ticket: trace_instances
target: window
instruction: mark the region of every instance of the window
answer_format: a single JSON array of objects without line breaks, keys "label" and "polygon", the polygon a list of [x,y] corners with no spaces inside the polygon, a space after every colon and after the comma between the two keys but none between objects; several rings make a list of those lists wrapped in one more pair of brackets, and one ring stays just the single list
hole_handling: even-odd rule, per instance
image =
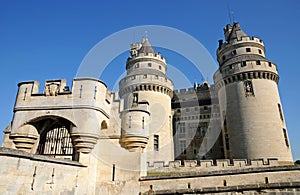
[{"label": "window", "polygon": [[236,55],[237,54],[236,50],[233,50],[232,53],[232,55]]},{"label": "window", "polygon": [[282,111],[281,106],[282,105],[278,104],[278,107],[280,118],[282,121],[284,120]]},{"label": "window", "polygon": [[152,63],[148,63],[148,67],[152,67]]},{"label": "window", "polygon": [[262,51],[260,49],[258,50],[259,54],[262,54]]},{"label": "window", "polygon": [[268,63],[270,68],[271,66],[272,68],[272,63],[271,62]]},{"label": "window", "polygon": [[261,65],[261,63],[258,59],[258,61],[256,61],[256,65]]},{"label": "window", "polygon": [[131,128],[131,124],[132,118],[133,117],[129,116],[129,128]]},{"label": "window", "polygon": [[241,66],[243,67],[247,65],[246,62],[247,61],[242,61]]},{"label": "window", "polygon": [[184,123],[179,123],[179,133],[185,133],[185,123],[183,122]]},{"label": "window", "polygon": [[147,74],[145,74],[144,73],[143,78],[147,78]]},{"label": "window", "polygon": [[204,106],[204,111],[208,111],[208,106]]},{"label": "window", "polygon": [[251,48],[246,48],[246,52],[251,52]]},{"label": "window", "polygon": [[107,124],[105,120],[104,119],[101,123],[101,130],[106,129],[107,129]]},{"label": "window", "polygon": [[289,147],[289,143],[287,135],[287,133],[286,129],[283,129],[284,137],[286,146]]},{"label": "window", "polygon": [[160,65],[159,68],[160,71],[162,69]]},{"label": "window", "polygon": [[158,79],[158,75],[155,75],[155,79]]},{"label": "window", "polygon": [[159,135],[154,135],[154,149],[155,151],[159,151]]},{"label": "window", "polygon": [[229,137],[227,133],[225,135],[225,142],[226,150],[230,150],[229,141]]},{"label": "window", "polygon": [[254,94],[253,85],[251,80],[246,80],[247,81],[244,81],[245,94],[246,98],[248,96],[254,96]]},{"label": "window", "polygon": [[186,141],[184,140],[180,140],[179,145],[180,149],[180,153],[182,154],[186,154]]},{"label": "window", "polygon": [[142,129],[144,129],[145,117],[142,117]]},{"label": "window", "polygon": [[138,62],[135,66],[135,68],[139,68],[139,64]]},{"label": "window", "polygon": [[224,56],[222,56],[222,60],[225,60],[226,57]]}]

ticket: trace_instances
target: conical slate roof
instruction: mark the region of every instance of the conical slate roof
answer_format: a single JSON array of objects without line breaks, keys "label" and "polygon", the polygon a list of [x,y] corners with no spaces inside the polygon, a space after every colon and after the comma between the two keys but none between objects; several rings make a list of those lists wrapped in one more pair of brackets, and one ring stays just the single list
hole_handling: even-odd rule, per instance
[{"label": "conical slate roof", "polygon": [[154,53],[154,51],[148,39],[146,38],[144,41],[143,39],[142,46],[139,51],[139,53]]},{"label": "conical slate roof", "polygon": [[248,35],[240,28],[239,23],[234,23],[234,24],[231,31],[230,35],[228,37],[227,41],[229,42],[231,40],[235,39],[239,39],[239,40],[243,37],[247,37]]}]

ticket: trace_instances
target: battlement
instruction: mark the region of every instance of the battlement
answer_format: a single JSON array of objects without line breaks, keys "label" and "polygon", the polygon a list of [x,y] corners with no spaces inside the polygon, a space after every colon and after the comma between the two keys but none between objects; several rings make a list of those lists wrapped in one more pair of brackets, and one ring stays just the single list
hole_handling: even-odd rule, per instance
[{"label": "battlement", "polygon": [[154,53],[139,53],[136,55],[128,58],[128,60],[136,59],[140,58],[149,57],[154,58],[158,60],[163,61],[165,63],[166,63],[166,59],[162,56],[160,52],[156,53],[152,54]]},{"label": "battlement", "polygon": [[[131,56],[127,59],[127,62],[132,60],[135,59],[147,57],[155,58],[156,59],[164,62],[165,63],[166,63],[166,59],[162,56],[160,52],[150,53],[152,52],[147,53],[149,52],[143,53],[145,52],[139,52],[142,47],[142,43],[134,43],[136,44],[131,44],[130,47],[130,52]],[[142,42],[146,41],[144,40],[144,38]]]},{"label": "battlement", "polygon": [[278,159],[273,158],[269,158],[267,159],[255,159],[251,160],[247,159],[235,159],[231,160],[227,159],[220,159],[215,161],[211,160],[185,160],[181,161],[179,160],[173,161],[166,163],[162,161],[152,162],[153,163],[148,162],[147,170],[151,172],[192,172],[226,170],[237,169],[241,169],[261,167],[270,167],[279,166],[279,164]]},{"label": "battlement", "polygon": [[205,92],[209,91],[214,88],[214,85],[210,85],[207,83],[202,83],[204,84],[200,84],[195,87],[179,89],[174,90],[174,94],[178,96],[186,95],[190,94],[194,94],[195,92],[198,93]]},{"label": "battlement", "polygon": [[58,107],[67,107],[79,105],[85,105],[103,108],[108,109],[109,105],[112,101],[112,95],[110,91],[107,87],[105,83],[99,80],[91,78],[75,78],[72,83],[72,87],[67,86],[67,83],[65,79],[48,80],[45,82],[44,89],[40,91],[40,83],[36,81],[21,82],[18,85],[19,88],[15,106],[15,110],[19,110],[25,108],[33,108],[40,109]]},{"label": "battlement", "polygon": [[229,46],[235,45],[243,43],[250,43],[251,45],[251,43],[262,45],[260,46],[264,47],[264,42],[260,38],[252,36],[253,37],[248,36],[244,36],[238,39],[238,38],[231,39],[230,42],[227,42],[227,41],[223,43],[223,41],[220,42],[221,46],[220,44],[218,50],[219,51]]}]

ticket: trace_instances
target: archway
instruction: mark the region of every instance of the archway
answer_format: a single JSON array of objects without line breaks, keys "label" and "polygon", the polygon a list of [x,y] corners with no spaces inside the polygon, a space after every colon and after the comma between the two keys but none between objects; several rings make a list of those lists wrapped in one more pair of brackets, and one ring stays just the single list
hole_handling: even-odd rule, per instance
[{"label": "archway", "polygon": [[66,159],[75,160],[75,152],[70,134],[70,131],[72,126],[71,122],[63,118],[55,116],[47,116],[47,117],[37,119],[30,123],[35,126],[38,131],[40,136],[39,138],[39,142],[37,147],[36,154],[44,155],[55,158],[61,158]]}]

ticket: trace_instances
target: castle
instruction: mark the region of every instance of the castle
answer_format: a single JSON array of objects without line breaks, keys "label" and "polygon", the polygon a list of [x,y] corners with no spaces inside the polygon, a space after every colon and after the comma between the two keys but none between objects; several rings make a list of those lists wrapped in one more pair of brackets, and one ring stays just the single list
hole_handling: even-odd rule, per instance
[{"label": "castle", "polygon": [[204,82],[189,89],[173,90],[173,82],[166,75],[167,66],[166,60],[159,52],[155,52],[147,38],[130,46],[130,55],[126,62],[126,75],[119,83],[119,92],[111,92],[103,81],[93,78],[74,78],[71,89],[64,79],[46,81],[43,92],[39,93],[39,83],[35,81],[18,83],[18,90],[12,122],[4,131],[4,140],[0,151],[1,165],[0,194],[159,194],[212,194],[278,192],[300,193],[300,167],[294,165],[277,86],[279,79],[276,64],[265,58],[265,49],[263,40],[248,36],[240,27],[238,22],[224,28],[225,41],[220,40],[217,55],[219,67],[214,76],[214,85]]}]

